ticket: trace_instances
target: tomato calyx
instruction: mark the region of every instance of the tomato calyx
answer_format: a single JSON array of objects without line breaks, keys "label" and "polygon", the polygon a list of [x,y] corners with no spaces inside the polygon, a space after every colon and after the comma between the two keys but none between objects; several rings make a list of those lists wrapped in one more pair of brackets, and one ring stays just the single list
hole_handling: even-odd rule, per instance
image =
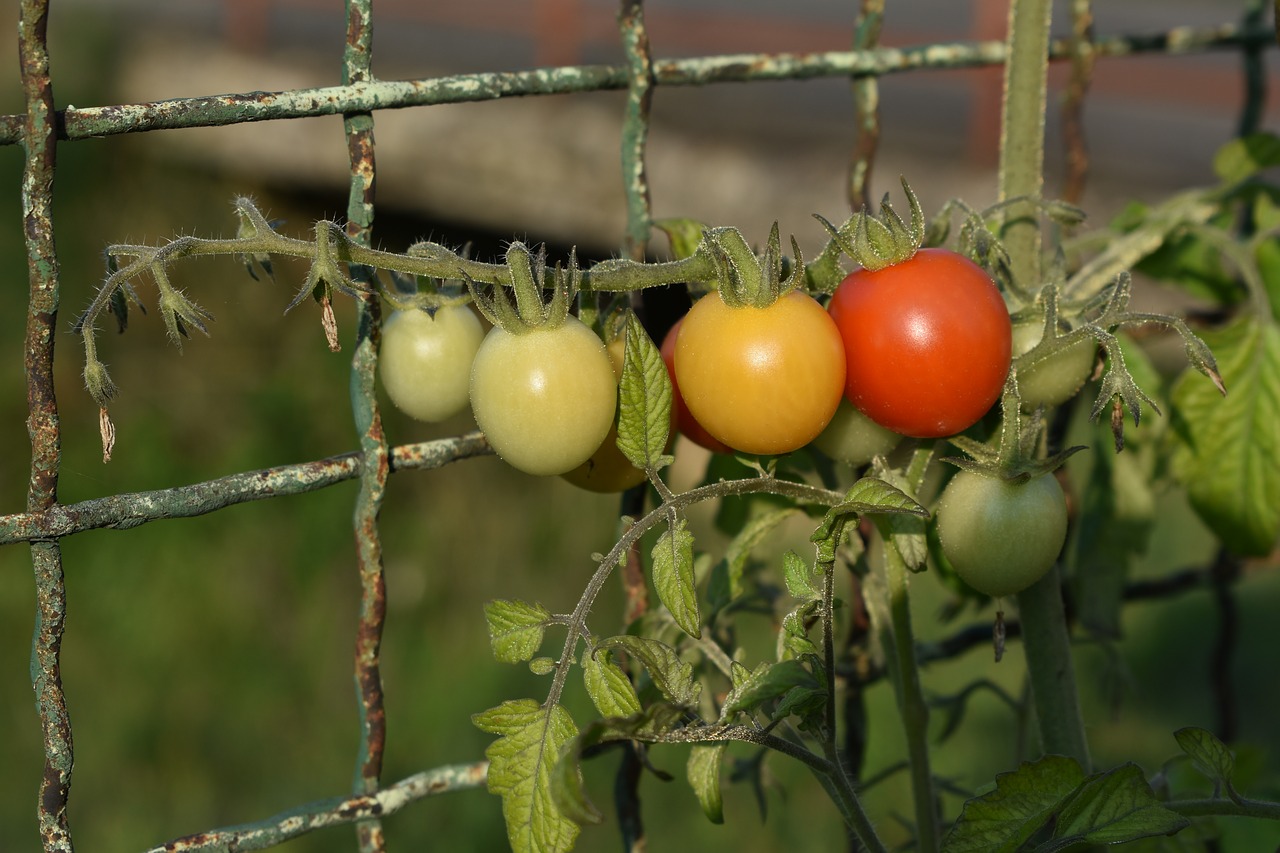
[{"label": "tomato calyx", "polygon": [[1072,455],[1088,448],[1082,445],[1073,446],[1047,456],[1039,456],[1039,450],[1044,430],[1042,413],[1037,411],[1028,416],[1023,415],[1017,390],[1016,374],[1012,372],[1007,380],[1001,401],[1003,416],[996,446],[964,436],[953,436],[947,440],[968,457],[942,457],[942,460],[964,470],[996,478],[1015,484],[1021,484],[1059,469]]},{"label": "tomato calyx", "polygon": [[813,215],[831,235],[833,244],[866,270],[874,271],[909,260],[923,244],[926,229],[923,212],[918,199],[904,177],[901,181],[910,209],[910,224],[906,223],[893,209],[887,193],[881,202],[879,219],[870,215],[865,207],[838,228],[817,213]]},{"label": "tomato calyx", "polygon": [[798,287],[805,279],[803,258],[795,238],[791,236],[791,245],[794,259],[788,270],[781,251],[779,228],[776,221],[772,227],[763,255],[758,256],[737,229],[730,227],[705,228],[697,251],[709,257],[713,265],[720,298],[731,308],[750,307],[767,308]]},{"label": "tomato calyx", "polygon": [[[569,305],[581,286],[582,272],[577,264],[575,253],[571,251],[567,266],[557,263],[553,269],[547,265],[545,246],[540,247],[536,256],[522,242],[516,241],[506,251],[506,264],[513,298],[502,285],[494,285],[490,294],[482,292],[478,283],[463,270],[463,275],[476,306],[491,323],[512,334],[520,335],[535,330],[548,330],[562,326],[569,314]],[[549,290],[551,299],[544,299],[544,293]]]}]

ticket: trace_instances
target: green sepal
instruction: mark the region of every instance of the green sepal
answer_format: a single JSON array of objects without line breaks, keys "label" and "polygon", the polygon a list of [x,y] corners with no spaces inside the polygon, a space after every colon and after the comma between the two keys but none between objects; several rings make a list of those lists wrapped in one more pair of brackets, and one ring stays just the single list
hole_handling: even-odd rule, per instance
[{"label": "green sepal", "polygon": [[803,259],[798,245],[792,236],[791,243],[793,258],[789,273],[784,277],[786,266],[781,252],[779,228],[776,221],[771,229],[764,254],[758,257],[738,229],[730,227],[707,228],[704,232],[699,251],[711,258],[720,297],[729,307],[745,307],[766,308],[799,286],[805,279]]},{"label": "green sepal", "polygon": [[875,271],[910,259],[919,249],[924,241],[926,230],[923,212],[918,199],[903,176],[901,183],[910,207],[910,224],[905,223],[892,207],[887,193],[882,200],[879,219],[871,216],[865,208],[838,228],[819,215],[814,215],[831,236],[831,241],[860,266],[869,271]]}]

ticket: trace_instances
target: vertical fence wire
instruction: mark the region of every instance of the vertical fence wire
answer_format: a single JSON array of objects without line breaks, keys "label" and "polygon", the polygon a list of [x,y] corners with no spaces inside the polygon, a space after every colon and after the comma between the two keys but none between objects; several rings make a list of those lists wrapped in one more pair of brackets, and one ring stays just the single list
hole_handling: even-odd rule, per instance
[{"label": "vertical fence wire", "polygon": [[1093,46],[1093,21],[1092,0],[1072,0],[1070,9],[1072,25],[1070,40],[1070,59],[1071,71],[1062,105],[1066,171],[1062,196],[1063,200],[1078,205],[1083,197],[1089,169],[1089,157],[1084,126],[1084,104],[1093,73],[1095,54]]},{"label": "vertical fence wire", "polygon": [[[623,249],[626,256],[637,261],[645,261],[652,224],[651,198],[646,159],[649,122],[654,83],[651,47],[644,15],[643,0],[620,0],[618,25],[626,59],[627,93],[622,130],[621,162],[626,204],[626,224]],[[624,746],[623,757],[615,778],[614,797],[624,852],[641,853],[647,847],[638,788],[645,768],[640,745],[632,743]],[[620,570],[625,600],[623,617],[624,627],[640,617],[648,610],[648,586],[637,542],[630,550]],[[639,486],[624,493],[621,506],[623,518],[640,517],[648,491]],[[631,295],[632,307],[644,320],[644,293],[636,292]]]},{"label": "vertical fence wire", "polygon": [[[22,0],[19,39],[21,78],[26,105],[24,136],[25,164],[22,185],[23,221],[28,263],[29,301],[25,337],[25,359],[31,463],[27,509],[35,513],[56,505],[60,457],[60,431],[53,375],[54,344],[59,303],[59,274],[51,212],[56,154],[56,119],[47,46],[48,0]],[[72,731],[61,681],[60,654],[65,622],[66,596],[61,549],[57,538],[31,543],[37,602],[31,661],[31,677],[37,709],[43,728],[44,764],[37,809],[40,836],[47,851],[71,851],[73,847],[67,814],[73,759]]]},{"label": "vertical fence wire", "polygon": [[[852,84],[854,100],[856,137],[850,165],[848,194],[851,210],[857,212],[868,205],[871,175],[880,138],[878,78],[874,75],[854,76]],[[885,6],[884,0],[861,0],[859,14],[854,28],[853,48],[859,51],[872,49],[877,46],[882,28]]]},{"label": "vertical fence wire", "polygon": [[[364,458],[354,520],[361,599],[354,660],[360,731],[360,740],[353,788],[356,793],[373,793],[379,789],[386,735],[384,702],[380,670],[380,649],[386,610],[386,587],[378,520],[389,470],[389,453],[376,401],[375,374],[380,324],[380,306],[376,294],[368,293],[358,299],[356,344],[351,373],[351,394],[354,416]],[[374,213],[375,171],[373,117],[368,111],[343,115],[351,172],[346,232],[353,240],[368,246]],[[347,85],[372,80],[372,0],[347,0],[347,36],[343,65],[343,82]],[[371,817],[357,824],[357,837],[361,853],[373,853],[386,849],[380,820]],[[370,285],[375,278],[371,270],[353,269],[351,273]]]}]

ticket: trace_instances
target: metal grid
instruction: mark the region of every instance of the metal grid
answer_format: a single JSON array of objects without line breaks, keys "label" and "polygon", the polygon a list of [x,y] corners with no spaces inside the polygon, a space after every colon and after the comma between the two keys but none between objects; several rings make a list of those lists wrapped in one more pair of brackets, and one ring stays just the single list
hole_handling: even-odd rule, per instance
[{"label": "metal grid", "polygon": [[[354,415],[360,449],[337,457],[243,473],[176,488],[106,497],[68,505],[59,502],[60,432],[53,377],[53,346],[59,307],[59,268],[50,213],[58,143],[125,133],[341,114],[351,166],[346,228],[353,240],[367,245],[374,217],[375,156],[374,111],[545,94],[626,89],[621,171],[627,198],[626,255],[643,260],[651,224],[644,156],[655,87],[841,76],[853,79],[858,135],[848,195],[855,205],[861,204],[878,141],[877,79],[893,72],[1000,65],[1007,50],[1002,42],[951,43],[907,48],[878,47],[884,0],[862,0],[852,28],[852,50],[801,54],[754,54],[654,60],[644,22],[643,0],[621,0],[617,22],[627,62],[619,66],[569,66],[510,73],[486,73],[403,81],[380,81],[371,74],[372,0],[349,0],[341,86],[267,93],[251,93],[60,110],[54,101],[46,36],[49,0],[22,0],[19,45],[25,114],[0,116],[0,144],[20,144],[25,152],[22,198],[29,285],[25,356],[32,455],[26,511],[0,517],[0,544],[29,543],[36,583],[37,613],[30,674],[43,731],[45,769],[39,784],[37,815],[43,846],[51,852],[74,849],[67,814],[73,758],[72,730],[59,673],[67,595],[60,539],[86,530],[131,528],[153,520],[206,514],[238,503],[312,491],[354,478],[360,481],[354,522],[361,601],[355,660],[360,736],[354,791],[251,824],[212,830],[161,844],[154,851],[249,850],[267,848],[320,827],[355,823],[360,851],[384,850],[381,818],[426,795],[484,785],[486,763],[439,767],[384,786],[381,782],[385,728],[379,658],[386,594],[377,518],[388,476],[395,471],[437,467],[490,451],[479,433],[400,447],[388,447],[377,410],[374,382],[381,309],[375,295],[359,299],[357,340],[352,364]],[[1234,48],[1245,56],[1246,128],[1264,100],[1260,53],[1275,42],[1275,33],[1261,26],[1264,3],[1251,1],[1243,22],[1206,29],[1181,28],[1150,36],[1093,36],[1088,0],[1072,0],[1073,35],[1049,44],[1052,58],[1071,62],[1072,78],[1067,97],[1068,193],[1080,185],[1086,166],[1078,112],[1095,59],[1146,52],[1168,53]]]}]

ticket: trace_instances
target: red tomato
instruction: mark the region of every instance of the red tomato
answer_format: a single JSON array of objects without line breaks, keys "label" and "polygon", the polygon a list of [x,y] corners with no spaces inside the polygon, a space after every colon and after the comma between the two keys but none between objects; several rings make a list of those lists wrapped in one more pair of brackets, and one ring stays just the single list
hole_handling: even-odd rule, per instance
[{"label": "red tomato", "polygon": [[840,333],[832,319],[813,298],[794,290],[765,308],[727,306],[717,291],[699,300],[685,317],[675,345],[674,366],[682,396],[694,418],[719,440],[742,452],[766,455],[786,454],[808,444],[826,427],[838,407],[844,385],[845,369]]},{"label": "red tomato", "polygon": [[733,453],[732,449],[706,431],[695,419],[681,396],[675,373],[674,362],[676,343],[679,330],[683,322],[683,318],[676,322],[666,334],[660,348],[660,352],[666,366],[672,385],[672,405],[674,422],[677,430],[698,445],[714,452],[725,453]]},{"label": "red tomato", "polygon": [[1011,321],[999,289],[982,269],[961,255],[942,249],[923,249],[907,260],[876,271],[856,270],[837,287],[828,308],[843,337],[847,361],[846,396],[861,411],[881,426],[908,436],[928,438],[953,435],[976,423],[1000,397],[1011,363]]}]

